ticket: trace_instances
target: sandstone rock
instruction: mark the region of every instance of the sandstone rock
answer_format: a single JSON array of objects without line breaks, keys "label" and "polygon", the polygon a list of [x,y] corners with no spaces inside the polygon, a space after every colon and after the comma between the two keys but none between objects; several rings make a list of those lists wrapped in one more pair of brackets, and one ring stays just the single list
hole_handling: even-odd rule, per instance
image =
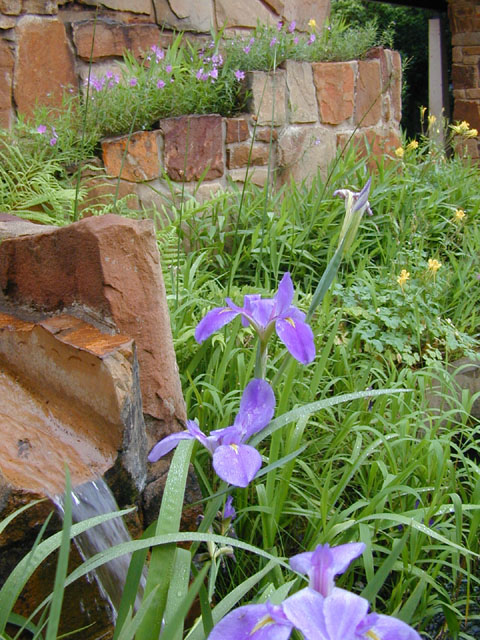
[{"label": "sandstone rock", "polygon": [[161,175],[161,169],[157,139],[158,132],[153,131],[142,131],[134,133],[131,137],[126,136],[102,140],[102,155],[106,170],[109,176],[118,177],[131,182],[138,182],[155,179]]},{"label": "sandstone rock", "polygon": [[209,33],[214,23],[214,13],[212,0],[196,0],[194,3],[187,0],[153,0],[155,9],[155,13],[158,24],[164,27],[182,30],[197,31],[201,33]]},{"label": "sandstone rock", "polygon": [[207,115],[205,116],[184,116],[177,118],[165,119],[160,121],[160,128],[164,135],[164,160],[166,172],[171,179],[178,182],[198,180],[201,176],[206,180],[216,179],[222,176],[224,172],[222,118],[216,115]]},{"label": "sandstone rock", "polygon": [[275,127],[267,126],[265,127],[255,127],[255,141],[264,142],[268,143],[278,141],[278,131]]},{"label": "sandstone rock", "polygon": [[1,39],[0,42],[0,126],[7,128],[13,123],[12,99],[12,81],[14,60],[13,55],[8,44],[5,40]]},{"label": "sandstone rock", "polygon": [[[146,440],[141,408],[140,390],[132,340],[121,334],[106,334],[77,318],[65,315],[47,319],[36,324],[20,320],[13,316],[0,313],[0,339],[2,426],[2,453],[0,457],[0,470],[4,482],[17,490],[53,496],[62,492],[64,487],[64,462],[68,464],[74,484],[80,484],[104,473],[116,464],[118,452],[133,485],[140,491],[146,482]],[[129,448],[122,452],[125,444]]]},{"label": "sandstone rock", "polygon": [[286,63],[286,80],[288,89],[289,103],[289,123],[311,123],[318,122],[318,109],[315,89],[313,81],[312,67],[310,63],[288,60]]},{"label": "sandstone rock", "polygon": [[227,149],[227,165],[229,169],[233,169],[248,166],[262,166],[267,165],[271,154],[269,145],[261,143],[254,143],[253,146],[249,144],[238,144]]},{"label": "sandstone rock", "polygon": [[[106,472],[111,472],[114,481],[119,479],[120,494],[131,504],[146,483],[146,440],[136,359],[132,340],[126,336],[106,334],[76,318],[64,315],[33,323],[0,312],[0,400],[2,408],[2,448],[0,454],[0,520],[20,506],[39,498],[51,498],[64,492],[66,462],[74,485],[95,479]],[[84,580],[73,584],[65,593],[62,632],[72,631],[93,621],[94,626],[82,632],[82,638],[94,640],[111,628],[111,606],[90,581]],[[0,535],[0,584],[30,549],[37,533],[52,508],[50,500],[29,508]],[[43,563],[22,593],[15,608],[16,612],[28,616],[52,588],[56,559],[54,555]],[[62,525],[55,516],[49,523],[48,533],[52,533]],[[81,559],[72,545],[70,561],[79,566]]]},{"label": "sandstone rock", "polygon": [[285,71],[281,70],[274,72],[253,71],[247,74],[247,80],[248,88],[251,93],[249,100],[249,112],[253,114],[257,119],[258,126],[267,125],[280,126],[286,124],[286,86]]},{"label": "sandstone rock", "polygon": [[350,134],[346,133],[337,134],[337,146],[342,149],[347,143],[355,145],[359,156],[364,157],[370,154],[369,169],[375,170],[377,166],[375,160],[376,157],[388,155],[394,158],[394,150],[402,144],[399,130],[385,129],[369,129],[365,130],[360,130],[355,133],[352,139],[350,139]]},{"label": "sandstone rock", "polygon": [[[113,180],[108,178],[104,175],[98,173],[90,176],[82,176],[81,183],[81,187],[85,192],[85,196],[79,204],[78,209],[84,217],[95,214],[99,207],[111,205],[118,188],[118,200],[122,199],[129,209],[138,210],[141,208],[138,196],[136,192],[136,184],[125,180],[120,180],[118,185],[118,179]],[[1,225],[0,227],[0,236],[1,234]]]},{"label": "sandstone rock", "polygon": [[0,13],[0,29],[5,30],[13,29],[16,25],[16,18],[13,16],[1,15]]},{"label": "sandstone rock", "polygon": [[140,379],[144,412],[161,422],[161,432],[165,435],[179,429],[179,422],[185,421],[185,410],[173,347],[165,291],[153,226],[150,221],[138,222],[109,214],[104,216],[89,218],[54,231],[33,236],[6,240],[0,244],[0,304],[17,306],[26,310],[41,312],[55,312],[67,310],[83,318],[90,317],[107,324],[135,340],[140,368]]},{"label": "sandstone rock", "polygon": [[27,116],[31,116],[34,110],[36,102],[50,106],[61,106],[63,90],[69,86],[76,87],[76,79],[73,56],[69,46],[64,25],[59,20],[34,16],[26,16],[19,19],[17,30],[18,39],[14,77],[14,97],[19,112]]},{"label": "sandstone rock", "polygon": [[268,10],[260,0],[216,0],[215,5],[215,16],[218,27],[247,27],[252,28],[256,26],[258,22],[268,24],[275,24],[278,18]]},{"label": "sandstone rock", "polygon": [[23,0],[23,4],[22,8],[24,13],[29,14],[49,15],[53,15],[58,13],[58,0]]},{"label": "sandstone rock", "polygon": [[356,91],[355,112],[355,123],[360,126],[366,127],[376,125],[382,117],[382,86],[380,72],[380,64],[378,60],[360,60],[358,63],[358,75]]},{"label": "sandstone rock", "polygon": [[8,238],[12,238],[25,235],[30,235],[40,233],[44,233],[47,231],[52,231],[57,229],[57,227],[38,224],[30,222],[9,214],[0,214],[0,241]]},{"label": "sandstone rock", "polygon": [[456,121],[461,121],[465,120],[469,123],[470,127],[480,130],[480,102],[475,100],[455,100],[453,119]]},{"label": "sandstone rock", "polygon": [[318,126],[307,127],[289,127],[280,135],[278,143],[278,166],[282,168],[278,175],[279,184],[284,184],[292,180],[299,184],[305,180],[309,185],[319,170],[324,180],[326,178],[328,167],[335,157],[336,150],[335,139],[335,134],[324,127]]},{"label": "sandstone rock", "polygon": [[313,63],[312,66],[314,81],[316,89],[321,122],[328,124],[339,124],[348,120],[353,116],[354,108],[354,84],[355,76],[353,63],[345,62]]},{"label": "sandstone rock", "polygon": [[[107,8],[117,11],[122,11],[140,14],[145,14],[150,15],[151,8],[151,4],[150,0],[102,0],[101,5]],[[97,0],[78,0],[82,4],[97,5]]]},{"label": "sandstone rock", "polygon": [[248,175],[248,181],[259,187],[264,187],[268,182],[272,182],[274,174],[274,171],[269,171],[268,167],[250,167],[246,168],[233,169],[229,173],[229,179],[233,182],[244,183],[247,179]]},{"label": "sandstone rock", "polygon": [[317,30],[322,28],[323,24],[330,14],[330,0],[285,0],[285,5],[284,14],[286,21],[290,22],[294,20],[297,24],[297,29],[303,30],[307,30],[309,20],[313,18],[317,24]]},{"label": "sandstone rock", "polygon": [[[72,24],[73,40],[79,57],[89,61],[91,54],[93,60],[114,56],[121,56],[125,50],[129,50],[137,57],[148,51],[152,45],[158,45],[160,40],[160,30],[156,25],[148,24],[126,24],[98,19],[96,25],[94,19]],[[92,54],[92,39],[95,32],[95,36]]]},{"label": "sandstone rock", "polygon": [[247,140],[249,137],[249,132],[248,121],[246,117],[238,117],[236,118],[225,118],[226,128],[225,140],[226,144],[240,142]]},{"label": "sandstone rock", "polygon": [[8,15],[18,15],[21,13],[22,5],[22,0],[0,0],[0,13]]}]

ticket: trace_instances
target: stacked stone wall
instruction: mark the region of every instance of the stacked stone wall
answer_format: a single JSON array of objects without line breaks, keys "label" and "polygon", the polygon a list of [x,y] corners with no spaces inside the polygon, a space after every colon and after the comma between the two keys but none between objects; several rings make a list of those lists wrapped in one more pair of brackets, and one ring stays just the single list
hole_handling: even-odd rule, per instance
[{"label": "stacked stone wall", "polygon": [[[365,141],[378,153],[389,152],[399,144],[399,125],[401,113],[401,65],[398,53],[375,49],[366,60],[334,63],[301,63],[290,61],[274,74],[255,72],[248,74],[247,82],[250,93],[249,113],[239,118],[225,119],[218,116],[193,116],[162,120],[154,132],[138,132],[130,139],[121,177],[120,196],[131,194],[131,206],[157,204],[154,191],[171,193],[164,176],[173,182],[192,184],[204,177],[198,196],[227,185],[229,181],[243,182],[247,173],[260,186],[270,177],[280,183],[311,177],[318,167],[325,172],[337,149],[352,137],[365,148]],[[94,0],[0,0],[0,126],[9,127],[19,113],[29,118],[37,103],[58,106],[66,89],[78,91],[88,74],[90,59],[97,76],[118,65],[125,49],[140,57],[154,45],[169,46],[175,30],[183,30],[193,38],[208,38],[211,27],[225,26],[230,33],[252,28],[260,21],[273,24],[279,20],[296,22],[298,29],[306,29],[309,20],[314,17],[320,29],[330,9],[330,0],[195,0],[105,0],[96,8]],[[124,138],[103,143],[103,156],[108,176],[118,179],[126,144]],[[91,198],[97,199],[114,188],[107,180],[99,181],[97,175],[86,178]]]},{"label": "stacked stone wall", "polygon": [[[452,35],[452,77],[454,100],[454,120],[467,121],[470,126],[480,131],[480,5],[478,0],[449,0],[449,16]],[[470,139],[468,143],[468,153],[474,158],[480,158],[480,143],[478,139]]]}]

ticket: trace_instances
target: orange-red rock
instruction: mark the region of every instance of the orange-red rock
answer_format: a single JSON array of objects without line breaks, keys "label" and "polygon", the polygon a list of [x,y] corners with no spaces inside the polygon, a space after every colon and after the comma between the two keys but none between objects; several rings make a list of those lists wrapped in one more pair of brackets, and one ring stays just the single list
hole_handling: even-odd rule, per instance
[{"label": "orange-red rock", "polygon": [[225,118],[226,129],[225,140],[226,144],[241,142],[247,140],[249,137],[249,132],[248,121],[246,117],[238,117],[236,118]]},{"label": "orange-red rock", "polygon": [[124,180],[135,182],[140,182],[154,179],[160,176],[161,170],[157,140],[158,133],[154,131],[140,131],[128,136],[106,139],[102,141],[102,152],[104,164],[108,175],[112,177],[120,177]]},{"label": "orange-red rock", "polygon": [[341,133],[337,135],[337,146],[342,149],[345,144],[349,143],[355,146],[359,155],[364,157],[370,154],[369,167],[373,171],[376,167],[376,158],[383,156],[388,156],[392,157],[395,149],[401,145],[401,139],[398,131],[392,130],[382,131],[384,130],[377,131],[374,129],[358,130],[350,141],[350,134]]},{"label": "orange-red rock", "polygon": [[[95,23],[94,19],[72,24],[73,40],[79,57],[89,61],[91,54],[93,60],[114,56],[122,56],[123,52],[128,49],[137,57],[148,51],[152,45],[158,45],[161,38],[161,30],[154,24],[127,24],[101,19]],[[92,53],[92,40],[94,36],[94,44]]]},{"label": "orange-red rock", "polygon": [[354,83],[355,77],[353,64],[346,62],[337,62],[333,63],[313,63],[312,65],[314,82],[316,89],[321,122],[327,124],[339,124],[351,118],[354,111]]},{"label": "orange-red rock", "polygon": [[34,16],[20,17],[17,28],[17,47],[14,77],[14,96],[18,111],[27,116],[31,116],[34,110],[36,102],[50,106],[61,106],[63,90],[70,86],[76,87],[76,79],[73,55],[70,49],[63,23],[56,19]]},{"label": "orange-red rock", "polygon": [[160,121],[160,128],[164,135],[164,161],[166,172],[171,179],[178,182],[186,181],[188,182],[200,179],[211,180],[221,177],[224,172],[222,119],[219,115],[207,115],[205,116],[184,116],[177,118],[165,119]]},{"label": "orange-red rock", "polygon": [[263,166],[268,164],[269,158],[273,152],[270,151],[268,144],[256,143],[253,146],[247,143],[231,146],[227,151],[227,165],[229,169],[233,169],[248,166],[246,165],[257,166]]},{"label": "orange-red rock", "polygon": [[127,335],[135,340],[140,368],[140,379],[144,412],[162,422],[154,437],[159,437],[178,429],[180,421],[185,420],[185,410],[173,347],[166,296],[152,221],[134,221],[109,214],[104,216],[88,218],[51,232],[5,240],[0,245],[0,304],[31,310],[50,312],[65,310],[82,317],[91,317]]},{"label": "orange-red rock", "polygon": [[380,62],[377,60],[362,60],[358,62],[358,77],[356,91],[355,116],[355,123],[360,126],[365,127],[377,125],[382,115],[382,85],[380,71]]},{"label": "orange-red rock", "polygon": [[6,40],[0,38],[0,126],[6,128],[10,126],[13,120],[12,101],[12,83],[14,59],[9,45]]}]

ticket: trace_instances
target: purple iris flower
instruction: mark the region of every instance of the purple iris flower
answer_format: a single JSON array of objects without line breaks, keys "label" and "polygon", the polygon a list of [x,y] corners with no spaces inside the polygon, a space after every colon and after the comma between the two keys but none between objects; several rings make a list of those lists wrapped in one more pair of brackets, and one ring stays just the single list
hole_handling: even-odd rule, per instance
[{"label": "purple iris flower", "polygon": [[262,457],[255,448],[246,444],[245,441],[265,427],[270,421],[273,416],[275,407],[275,396],[269,384],[264,379],[254,379],[245,388],[240,404],[240,408],[233,425],[222,429],[212,431],[208,436],[203,433],[195,421],[187,420],[187,430],[170,435],[158,442],[153,448],[148,457],[149,462],[154,462],[174,449],[181,440],[190,439],[196,439],[209,450],[213,457],[213,467],[220,478],[230,484],[240,487],[246,487],[255,476],[262,464]]},{"label": "purple iris flower", "polygon": [[195,331],[195,339],[200,343],[207,339],[210,335],[227,324],[237,316],[241,314],[243,327],[251,324],[259,336],[263,350],[274,330],[293,357],[303,364],[309,364],[315,357],[315,348],[312,329],[305,321],[305,314],[291,304],[294,296],[294,289],[290,274],[286,272],[279,285],[278,290],[274,297],[269,299],[262,299],[259,294],[245,295],[243,307],[236,306],[228,297],[226,301],[228,306],[211,310],[199,323]]},{"label": "purple iris flower", "polygon": [[[301,553],[291,559],[292,568],[308,573],[310,578],[310,586],[301,590],[288,598],[280,605],[275,606],[271,603],[247,605],[233,611],[223,618],[213,629],[208,640],[250,640],[288,640],[294,628],[300,631],[306,640],[421,640],[419,634],[407,624],[393,617],[373,613],[368,615],[369,604],[367,600],[359,596],[334,586],[333,580],[334,576],[344,572],[352,560],[362,553],[365,546],[361,543],[351,543],[332,548],[327,545],[319,545],[314,552]],[[315,583],[319,585],[321,591],[317,590]]]}]

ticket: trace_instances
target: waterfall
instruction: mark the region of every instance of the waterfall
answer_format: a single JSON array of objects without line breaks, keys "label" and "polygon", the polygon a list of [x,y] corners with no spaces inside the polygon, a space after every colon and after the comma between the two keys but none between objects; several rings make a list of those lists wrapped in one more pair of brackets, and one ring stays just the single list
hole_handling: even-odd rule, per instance
[{"label": "waterfall", "polygon": [[[101,477],[93,481],[87,482],[72,489],[72,521],[77,523],[92,517],[113,512],[118,510],[118,506],[113,495],[105,482]],[[82,558],[85,560],[114,546],[131,540],[131,536],[126,528],[122,518],[114,518],[96,526],[75,537],[74,541]],[[115,621],[120,604],[131,558],[131,554],[125,554],[97,568],[92,576],[96,581],[102,594],[111,606],[113,620]],[[136,610],[140,605],[145,584],[145,575],[143,575],[140,583],[135,605]],[[63,514],[63,508],[64,496],[57,496],[55,502]]]}]

